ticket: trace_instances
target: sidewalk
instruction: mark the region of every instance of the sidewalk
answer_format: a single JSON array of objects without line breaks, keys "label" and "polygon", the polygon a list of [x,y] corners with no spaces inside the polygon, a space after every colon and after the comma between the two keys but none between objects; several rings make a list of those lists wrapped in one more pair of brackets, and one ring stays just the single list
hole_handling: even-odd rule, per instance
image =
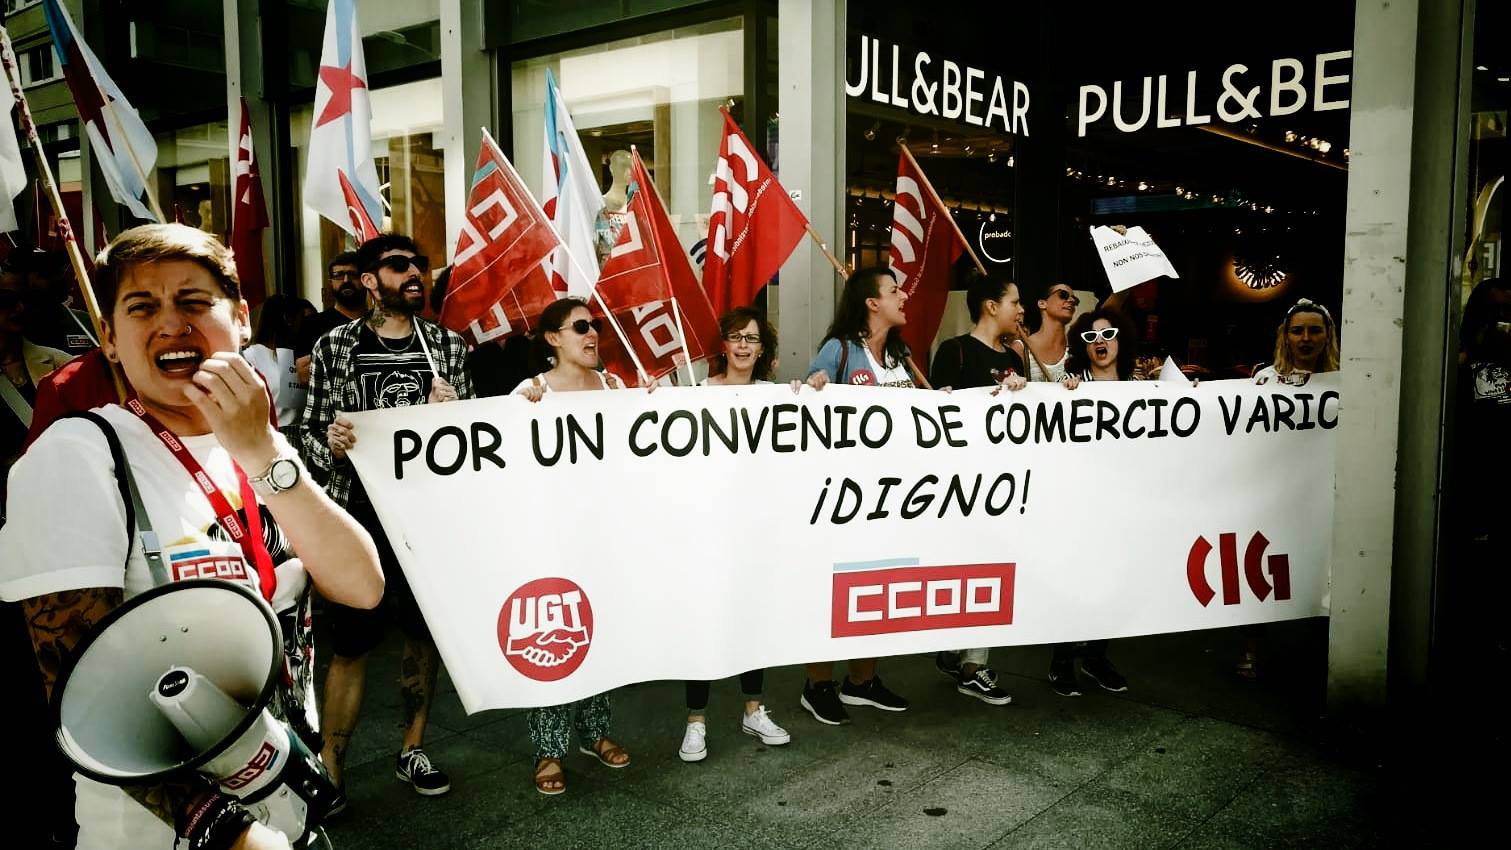
[{"label": "sidewalk", "polygon": [[490,711],[467,717],[447,681],[432,711],[426,749],[454,781],[449,796],[422,799],[393,776],[401,725],[396,682],[399,640],[393,635],[373,658],[364,714],[349,755],[348,786],[352,806],[328,828],[337,848],[802,848],[1088,848],[1374,847],[1417,843],[1393,827],[1381,772],[1350,763],[1317,744],[1324,679],[1326,620],[1277,624],[1266,629],[1266,665],[1260,682],[1243,682],[1231,672],[1242,641],[1234,629],[1114,641],[1108,654],[1130,680],[1130,692],[1112,696],[1083,679],[1086,696],[1063,699],[1045,681],[1048,647],[997,649],[992,658],[1015,702],[996,708],[958,694],[924,655],[889,659],[880,666],[888,686],[911,699],[914,707],[902,715],[855,707],[849,727],[823,727],[798,707],[802,668],[768,670],[766,704],[794,737],[787,747],[767,747],[739,732],[740,695],[734,678],[715,684],[709,711],[709,758],[685,765],[676,756],[685,720],[680,682],[645,683],[614,692],[614,737],[634,754],[630,768],[612,771],[575,752],[566,759],[568,791],[550,799],[534,791],[524,711]]}]

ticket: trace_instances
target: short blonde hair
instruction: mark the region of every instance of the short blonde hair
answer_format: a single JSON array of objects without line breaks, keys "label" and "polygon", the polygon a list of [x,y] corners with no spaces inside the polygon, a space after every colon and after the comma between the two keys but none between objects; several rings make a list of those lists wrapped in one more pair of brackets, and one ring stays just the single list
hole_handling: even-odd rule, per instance
[{"label": "short blonde hair", "polygon": [[169,260],[188,260],[196,262],[208,271],[228,297],[234,301],[240,301],[240,288],[233,253],[212,234],[183,224],[169,223],[140,225],[124,231],[99,252],[96,258],[95,287],[100,299],[101,310],[108,317],[114,309],[120,283],[126,272],[138,264]]}]

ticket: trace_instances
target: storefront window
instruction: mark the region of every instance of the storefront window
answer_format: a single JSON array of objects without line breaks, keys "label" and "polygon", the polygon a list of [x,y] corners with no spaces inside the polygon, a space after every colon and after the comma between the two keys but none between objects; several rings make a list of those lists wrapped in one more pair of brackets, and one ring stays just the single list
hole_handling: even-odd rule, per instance
[{"label": "storefront window", "polygon": [[[362,35],[363,53],[369,80],[389,72],[440,61],[439,0],[407,0],[403,2],[388,0],[355,0],[355,12]],[[327,13],[325,2],[313,4],[288,0],[286,7],[289,57],[287,68],[289,86],[293,89],[314,88],[322,50]]]},{"label": "storefront window", "polygon": [[685,248],[705,237],[710,203],[709,181],[715,167],[722,131],[720,106],[732,102],[736,121],[742,118],[744,56],[741,18],[732,18],[515,63],[513,67],[514,162],[528,185],[537,192],[542,185],[544,106],[547,68],[554,73],[590,161],[599,169],[599,183],[611,211],[623,208],[629,149],[634,146],[649,169]]},{"label": "storefront window", "polygon": [[164,213],[176,220],[213,234],[229,245],[231,225],[231,185],[227,123],[216,122],[158,134],[157,180],[164,191]]},{"label": "storefront window", "polygon": [[[439,262],[449,254],[445,238],[444,153],[436,136],[442,128],[442,91],[439,77],[371,91],[372,145],[385,213],[379,228],[405,234],[414,239],[423,253]],[[314,303],[320,303],[326,263],[336,254],[354,248],[355,241],[341,228],[301,205],[296,208],[301,240],[298,291]],[[308,159],[307,151],[313,107],[307,104],[290,112],[291,135],[296,144],[297,186],[303,187]]]}]

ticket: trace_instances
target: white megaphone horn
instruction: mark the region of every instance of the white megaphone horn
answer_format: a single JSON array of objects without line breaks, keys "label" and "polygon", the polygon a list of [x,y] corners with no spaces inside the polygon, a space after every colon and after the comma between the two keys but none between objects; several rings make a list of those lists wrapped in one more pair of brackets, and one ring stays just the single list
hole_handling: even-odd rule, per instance
[{"label": "white megaphone horn", "polygon": [[282,644],[277,618],[266,602],[244,585],[211,578],[162,585],[134,597],[111,612],[85,639],[53,691],[58,746],[80,773],[101,782],[117,785],[151,784],[196,771],[242,802],[263,823],[284,833],[297,847],[327,814],[337,792],[318,759],[293,730],[266,710],[282,671]]}]

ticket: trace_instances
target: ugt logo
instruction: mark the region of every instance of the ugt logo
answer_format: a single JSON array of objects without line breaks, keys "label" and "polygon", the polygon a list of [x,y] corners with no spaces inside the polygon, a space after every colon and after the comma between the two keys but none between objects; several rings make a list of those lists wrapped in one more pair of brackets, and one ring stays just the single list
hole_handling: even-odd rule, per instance
[{"label": "ugt logo", "polygon": [[[1245,550],[1243,564],[1245,578],[1252,592],[1262,602],[1273,592],[1276,601],[1290,600],[1291,596],[1289,560],[1286,554],[1272,554],[1265,558],[1265,553],[1270,541],[1259,531],[1250,538]],[[1198,536],[1189,551],[1187,563],[1187,580],[1193,594],[1203,607],[1207,606],[1216,595],[1206,578],[1206,564],[1213,545],[1203,536]],[[1236,533],[1221,533],[1219,537],[1223,605],[1237,605],[1240,601],[1238,578],[1237,537]],[[1261,564],[1262,559],[1267,563],[1270,580],[1266,580]]]},{"label": "ugt logo", "polygon": [[510,664],[520,673],[537,681],[556,681],[571,675],[582,663],[589,649],[593,627],[593,615],[589,601],[581,588],[568,578],[550,577],[528,582],[512,593],[500,611],[497,628],[499,644]]}]

